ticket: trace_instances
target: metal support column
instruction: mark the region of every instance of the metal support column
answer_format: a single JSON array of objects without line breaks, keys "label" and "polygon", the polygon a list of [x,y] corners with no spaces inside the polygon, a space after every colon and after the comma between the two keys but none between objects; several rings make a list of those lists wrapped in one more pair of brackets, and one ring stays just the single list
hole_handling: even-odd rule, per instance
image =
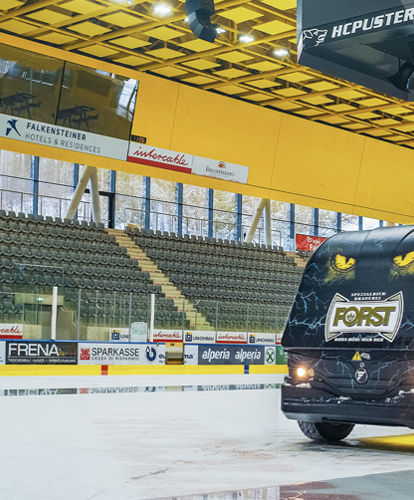
[{"label": "metal support column", "polygon": [[242,194],[236,194],[235,197],[235,206],[236,210],[235,217],[236,226],[235,235],[235,240],[238,241],[242,241]]},{"label": "metal support column", "polygon": [[265,242],[267,246],[272,246],[272,238],[271,217],[271,201],[267,198],[264,208],[264,212],[265,232]]},{"label": "metal support column", "polygon": [[208,236],[209,238],[213,238],[213,231],[214,211],[214,190],[210,188],[208,190]]},{"label": "metal support column", "polygon": [[144,177],[144,226],[147,231],[150,227],[150,220],[151,200],[151,181],[150,177]]},{"label": "metal support column", "polygon": [[290,204],[290,237],[293,241],[295,237],[295,206],[294,204]]},{"label": "metal support column", "polygon": [[69,219],[73,219],[82,197],[84,193],[87,186],[89,180],[92,174],[95,169],[95,167],[86,166],[80,178],[72,197],[72,199],[67,212],[66,217]]},{"label": "metal support column", "polygon": [[[79,164],[75,163],[74,165],[73,163],[73,183],[74,189],[75,191],[77,184],[78,186],[79,178]],[[76,211],[74,216],[73,219],[76,220],[77,220],[78,216],[78,211]]]},{"label": "metal support column", "polygon": [[176,183],[176,193],[177,215],[177,234],[182,235],[183,212],[183,184],[181,183]]},{"label": "metal support column", "polygon": [[[33,182],[33,206],[32,211],[34,216],[37,216],[39,213],[39,206],[38,208],[39,198],[39,156],[31,156],[31,174]],[[21,211],[23,211],[23,207],[21,207]]]},{"label": "metal support column", "polygon": [[338,233],[342,231],[342,214],[341,212],[337,212],[337,231]]},{"label": "metal support column", "polygon": [[314,208],[314,236],[319,236],[319,210],[318,208]]},{"label": "metal support column", "polygon": [[361,216],[359,216],[358,223],[358,228],[361,232],[363,229],[363,217]]},{"label": "metal support column", "polygon": [[245,241],[250,244],[253,240],[256,230],[264,209],[267,200],[263,197],[258,203],[249,229]]},{"label": "metal support column", "polygon": [[97,173],[97,169],[95,167],[91,173],[90,180],[92,200],[92,214],[94,222],[100,223],[101,221],[100,199],[99,196],[99,185]]},{"label": "metal support column", "polygon": [[115,228],[116,207],[115,203],[116,197],[115,199],[116,185],[116,171],[110,171],[110,192],[108,200],[108,228]]}]

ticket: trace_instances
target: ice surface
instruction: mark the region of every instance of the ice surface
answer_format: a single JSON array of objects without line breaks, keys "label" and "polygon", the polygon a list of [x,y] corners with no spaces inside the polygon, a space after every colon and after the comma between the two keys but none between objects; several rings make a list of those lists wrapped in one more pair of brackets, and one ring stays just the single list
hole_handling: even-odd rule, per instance
[{"label": "ice surface", "polygon": [[273,388],[246,390],[223,390],[201,391],[181,390],[181,385],[254,384],[281,382],[282,377],[265,375],[224,375],[220,376],[160,376],[66,377],[0,378],[0,389],[60,387],[70,388],[156,386],[161,388],[159,392],[110,393],[12,397],[0,396],[0,445],[1,462],[0,498],[9,500],[22,499],[133,500],[252,488],[413,469],[413,456],[408,453],[389,452],[357,446],[359,437],[408,433],[407,429],[397,428],[358,426],[342,446],[314,445],[302,435],[295,422],[287,420],[280,412],[280,390]]}]

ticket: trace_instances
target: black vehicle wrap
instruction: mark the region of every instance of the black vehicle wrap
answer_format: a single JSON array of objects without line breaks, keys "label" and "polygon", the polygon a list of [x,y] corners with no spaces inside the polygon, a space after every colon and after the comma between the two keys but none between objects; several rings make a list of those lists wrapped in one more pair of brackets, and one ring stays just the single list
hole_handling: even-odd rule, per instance
[{"label": "black vehicle wrap", "polygon": [[[288,354],[289,374],[282,390],[282,409],[288,417],[305,420],[323,420],[414,426],[414,226],[402,226],[364,231],[340,233],[323,243],[308,262],[281,342]],[[296,375],[298,367],[305,367],[308,375],[302,379]]]}]

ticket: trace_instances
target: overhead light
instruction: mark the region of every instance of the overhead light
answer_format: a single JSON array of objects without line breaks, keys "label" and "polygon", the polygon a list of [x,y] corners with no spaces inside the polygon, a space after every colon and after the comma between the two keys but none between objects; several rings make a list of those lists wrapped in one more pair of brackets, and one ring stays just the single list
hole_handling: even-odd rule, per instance
[{"label": "overhead light", "polygon": [[250,43],[254,41],[256,39],[252,36],[247,34],[242,34],[244,35],[240,35],[239,40],[243,43]]},{"label": "overhead light", "polygon": [[153,10],[154,14],[158,16],[164,17],[170,15],[172,11],[172,9],[170,5],[163,3],[158,3],[154,5]]},{"label": "overhead light", "polygon": [[185,23],[189,23],[189,18],[187,17],[189,16],[185,17],[184,21]]},{"label": "overhead light", "polygon": [[289,50],[288,50],[284,48],[274,49],[273,53],[276,57],[281,58],[286,57],[288,54],[289,56]]},{"label": "overhead light", "polygon": [[414,72],[414,66],[411,62],[407,61],[402,65],[397,73],[387,79],[394,85],[394,86],[401,90],[406,91],[408,90],[409,83],[412,76]]},{"label": "overhead light", "polygon": [[220,34],[225,33],[226,31],[226,30],[220,27],[217,27],[216,30],[217,33]]}]

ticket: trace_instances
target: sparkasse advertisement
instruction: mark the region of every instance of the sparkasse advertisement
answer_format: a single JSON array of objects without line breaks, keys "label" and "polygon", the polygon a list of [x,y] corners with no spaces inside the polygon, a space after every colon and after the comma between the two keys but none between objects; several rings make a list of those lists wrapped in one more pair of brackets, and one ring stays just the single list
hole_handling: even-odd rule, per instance
[{"label": "sparkasse advertisement", "polygon": [[78,364],[84,364],[97,365],[101,364],[126,365],[140,365],[165,364],[165,344],[155,344],[122,343],[120,342],[115,345],[106,343],[79,343]]},{"label": "sparkasse advertisement", "polygon": [[239,345],[198,345],[198,365],[205,365],[228,364],[256,364],[261,365],[265,364],[265,346]]},{"label": "sparkasse advertisement", "polygon": [[77,342],[71,342],[37,341],[6,341],[6,364],[77,364]]}]

